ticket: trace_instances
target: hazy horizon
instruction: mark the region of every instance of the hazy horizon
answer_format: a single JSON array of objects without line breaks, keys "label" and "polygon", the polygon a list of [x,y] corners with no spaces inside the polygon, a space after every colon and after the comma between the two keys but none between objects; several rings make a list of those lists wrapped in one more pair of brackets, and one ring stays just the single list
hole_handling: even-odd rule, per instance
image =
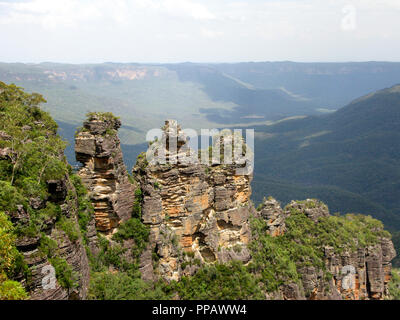
[{"label": "hazy horizon", "polygon": [[209,0],[118,0],[114,1],[100,0],[96,1],[60,0],[0,0],[0,30],[1,44],[0,61],[6,62],[37,63],[48,61],[78,64],[111,62],[122,63],[177,63],[190,61],[196,63],[225,63],[279,61],[316,62],[400,61],[400,18],[400,2],[396,0],[336,0],[287,0],[283,1],[271,0],[221,0],[217,2]]},{"label": "hazy horizon", "polygon": [[163,65],[186,64],[234,64],[257,63],[286,63],[309,64],[331,64],[372,63],[400,63],[400,60],[397,61],[393,60],[365,60],[353,61],[349,60],[339,61],[305,61],[283,60],[276,60],[272,61],[268,60],[261,60],[257,61],[253,60],[243,60],[241,61],[233,61],[229,62],[225,61],[187,61],[167,62],[143,61],[145,62],[129,61],[125,62],[117,61],[90,62],[73,62],[51,61],[28,62],[14,61],[0,61],[0,63],[7,64],[21,64],[30,65],[51,64],[74,65],[85,65],[108,64],[128,64],[151,65]]}]

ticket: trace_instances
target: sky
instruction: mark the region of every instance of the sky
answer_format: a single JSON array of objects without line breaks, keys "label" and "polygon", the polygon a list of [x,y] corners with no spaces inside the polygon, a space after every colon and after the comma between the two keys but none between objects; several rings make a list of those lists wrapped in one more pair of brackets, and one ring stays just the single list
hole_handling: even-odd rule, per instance
[{"label": "sky", "polygon": [[400,61],[400,0],[198,0],[22,0],[16,1],[0,0],[0,62],[43,62],[47,61],[69,63],[131,62],[149,63],[206,62],[277,61],[327,62],[342,61]]}]

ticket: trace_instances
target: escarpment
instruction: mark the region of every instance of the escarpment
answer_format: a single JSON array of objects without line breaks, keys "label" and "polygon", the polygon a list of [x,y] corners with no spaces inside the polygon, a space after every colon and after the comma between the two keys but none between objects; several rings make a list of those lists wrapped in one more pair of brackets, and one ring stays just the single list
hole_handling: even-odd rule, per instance
[{"label": "escarpment", "polygon": [[124,163],[120,146],[120,141],[117,135],[117,131],[121,124],[120,120],[110,114],[104,113],[94,113],[89,115],[88,119],[84,124],[83,128],[78,131],[75,138],[75,149],[77,161],[81,162],[83,166],[79,169],[78,173],[87,189],[95,211],[96,229],[104,233],[112,233],[120,223],[130,218],[132,211],[134,194],[134,190],[128,176],[126,168]]},{"label": "escarpment", "polygon": [[[191,274],[195,268],[181,266],[189,257],[202,263],[223,262],[233,259],[237,259],[247,263],[251,257],[246,246],[250,239],[250,231],[248,220],[251,210],[250,198],[251,190],[250,184],[252,175],[237,174],[237,169],[241,168],[247,164],[221,164],[207,165],[199,163],[196,153],[187,146],[187,138],[175,120],[167,120],[163,129],[162,138],[154,143],[149,147],[158,152],[152,160],[146,159],[145,155],[140,156],[136,165],[133,170],[133,177],[138,181],[143,192],[142,215],[143,222],[151,227],[150,240],[152,249],[159,257],[157,272],[164,278],[177,280],[184,274]],[[165,155],[167,163],[163,164],[157,158],[161,154]],[[170,147],[174,144],[175,148]]]},{"label": "escarpment", "polygon": [[[17,87],[0,82],[0,112],[2,121],[0,123],[0,216],[3,220],[0,224],[0,299],[86,299],[89,283],[89,264],[85,246],[95,238],[95,230],[90,225],[90,209],[84,203],[85,194],[76,192],[80,182],[72,172],[64,157],[65,144],[57,133],[57,124],[49,115],[37,106],[45,100],[38,94],[27,94]],[[84,215],[87,219],[84,224],[78,219]],[[10,240],[3,242],[3,236]]]}]

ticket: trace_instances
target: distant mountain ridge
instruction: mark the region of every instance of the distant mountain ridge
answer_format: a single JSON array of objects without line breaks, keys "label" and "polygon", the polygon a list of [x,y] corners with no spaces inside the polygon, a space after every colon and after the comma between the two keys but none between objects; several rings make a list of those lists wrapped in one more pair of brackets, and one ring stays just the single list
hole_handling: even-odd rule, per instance
[{"label": "distant mountain ridge", "polygon": [[[329,115],[322,117],[310,117],[282,122],[272,126],[259,126],[255,128],[258,133],[256,144],[256,171],[254,183],[256,193],[269,193],[284,202],[294,198],[300,198],[304,195],[317,196],[327,203],[333,211],[362,211],[382,219],[389,228],[400,229],[400,158],[400,84],[354,100],[347,106]],[[256,194],[255,199],[260,200]]]},{"label": "distant mountain ridge", "polygon": [[398,77],[400,69],[400,64],[396,62],[377,62],[373,61],[367,62],[327,63],[302,63],[286,61],[282,62],[268,62],[228,64],[222,64],[218,65],[218,69],[251,84],[255,87],[260,88],[269,88],[279,86],[304,97],[313,99],[316,103],[330,107],[338,108],[347,104],[352,100],[371,92],[387,87],[400,82]]},{"label": "distant mountain ridge", "polygon": [[0,63],[0,80],[19,85],[31,92],[41,92],[49,102],[43,107],[58,121],[78,127],[88,111],[112,111],[121,118],[124,126],[120,132],[122,144],[131,145],[144,142],[147,130],[157,127],[159,123],[173,115],[185,127],[190,127],[194,129],[246,125],[254,125],[294,116],[316,115],[337,109],[357,98],[366,94],[400,82],[400,63],[380,62],[338,63],[250,62],[249,63],[217,64],[193,63],[165,64],[112,63],[75,65],[54,63],[28,64],[16,63],[12,64]]}]

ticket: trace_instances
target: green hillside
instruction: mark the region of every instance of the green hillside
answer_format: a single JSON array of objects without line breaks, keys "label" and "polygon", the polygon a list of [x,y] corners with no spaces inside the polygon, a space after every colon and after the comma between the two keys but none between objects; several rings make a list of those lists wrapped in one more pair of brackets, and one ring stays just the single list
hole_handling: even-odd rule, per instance
[{"label": "green hillside", "polygon": [[389,229],[396,230],[400,229],[400,147],[400,85],[358,99],[334,113],[323,117],[311,117],[281,122],[275,125],[256,127],[256,158],[254,186],[254,201],[260,201],[263,194],[270,194],[285,203],[292,198],[317,197],[326,202],[332,211],[349,212],[364,212],[380,218]]}]

